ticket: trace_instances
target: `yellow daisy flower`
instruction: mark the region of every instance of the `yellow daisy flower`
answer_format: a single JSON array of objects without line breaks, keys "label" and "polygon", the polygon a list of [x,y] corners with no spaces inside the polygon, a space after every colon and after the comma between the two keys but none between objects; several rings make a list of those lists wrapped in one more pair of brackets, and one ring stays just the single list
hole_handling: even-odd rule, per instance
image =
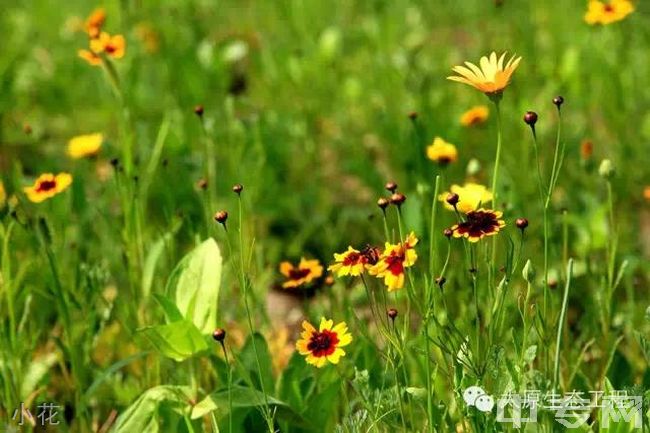
[{"label": "yellow daisy flower", "polygon": [[106,32],[101,32],[98,37],[90,41],[90,48],[94,53],[99,54],[104,53],[113,58],[118,59],[122,58],[125,53],[126,42],[124,36],[118,35],[111,36]]},{"label": "yellow daisy flower", "polygon": [[87,19],[84,25],[84,29],[90,38],[94,38],[98,37],[104,24],[106,20],[106,11],[102,8],[96,8]]},{"label": "yellow daisy flower", "polygon": [[466,127],[478,125],[484,123],[488,119],[489,115],[489,110],[487,106],[483,105],[479,105],[471,108],[462,114],[460,120],[461,125]]},{"label": "yellow daisy flower", "polygon": [[456,66],[451,69],[459,75],[446,77],[450,80],[470,85],[489,96],[499,94],[505,89],[509,83],[512,75],[518,66],[521,59],[521,57],[512,56],[504,66],[505,52],[498,59],[496,53],[492,52],[489,57],[484,55],[480,60],[480,68],[469,62],[465,62],[465,66]]},{"label": "yellow daisy flower", "polygon": [[452,162],[455,162],[458,158],[458,153],[456,147],[452,144],[447,142],[439,137],[435,137],[433,143],[427,147],[426,152],[428,158],[433,161],[441,165],[446,165]]},{"label": "yellow daisy flower", "polygon": [[605,25],[620,21],[624,19],[635,10],[634,5],[628,0],[612,0],[608,2],[605,2],[597,0],[590,0],[589,2],[587,11],[584,16],[585,22],[591,25],[601,24]]},{"label": "yellow daisy flower", "polygon": [[39,178],[35,181],[33,186],[23,188],[23,190],[29,200],[35,203],[39,203],[47,199],[52,197],[68,188],[72,181],[72,176],[67,173],[60,173],[56,175],[50,173],[40,174]]},{"label": "yellow daisy flower", "polygon": [[466,213],[466,220],[451,227],[454,238],[465,238],[470,242],[477,242],[484,237],[495,235],[499,232],[501,228],[505,227],[505,223],[501,218],[503,213],[499,211],[480,209]]},{"label": "yellow daisy flower", "polygon": [[414,248],[418,242],[418,238],[411,232],[405,241],[399,244],[393,244],[386,242],[384,251],[378,262],[373,266],[369,268],[369,274],[383,279],[388,291],[393,291],[403,287],[405,279],[405,268],[413,266],[417,259],[417,254]]},{"label": "yellow daisy flower", "polygon": [[103,140],[103,135],[100,133],[95,133],[91,134],[76,136],[69,140],[67,152],[70,157],[76,159],[96,155],[101,148]]},{"label": "yellow daisy flower", "polygon": [[332,272],[336,272],[339,277],[348,275],[353,276],[358,276],[363,274],[364,270],[377,262],[379,255],[379,251],[377,248],[370,246],[365,247],[362,251],[357,250],[350,246],[344,253],[334,253],[335,263],[329,266],[328,270]]},{"label": "yellow daisy flower", "polygon": [[308,260],[302,257],[297,267],[292,264],[291,262],[285,261],[280,264],[279,271],[288,279],[282,285],[283,288],[295,288],[305,284],[307,284],[322,276],[323,272],[323,268],[320,264],[318,260]]},{"label": "yellow daisy flower", "polygon": [[461,213],[467,213],[476,209],[480,205],[488,203],[493,200],[493,194],[485,186],[471,182],[467,182],[462,186],[455,184],[451,186],[450,191],[439,195],[438,199],[443,202],[446,208],[453,211],[454,207],[445,201],[447,197],[450,193],[455,193],[460,197],[456,207]]},{"label": "yellow daisy flower", "polygon": [[323,367],[328,362],[334,364],[338,364],[341,357],[346,355],[345,351],[340,348],[350,344],[352,340],[352,336],[348,333],[348,329],[345,322],[338,323],[335,327],[332,320],[326,320],[323,316],[318,330],[307,321],[302,321],[303,331],[300,338],[296,344],[296,348],[300,354],[306,356],[306,362],[319,368]]}]

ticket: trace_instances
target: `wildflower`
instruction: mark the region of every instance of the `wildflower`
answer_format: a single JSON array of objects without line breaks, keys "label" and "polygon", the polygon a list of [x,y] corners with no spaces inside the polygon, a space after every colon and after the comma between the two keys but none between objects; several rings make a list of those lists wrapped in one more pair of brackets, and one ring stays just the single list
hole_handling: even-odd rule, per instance
[{"label": "wildflower", "polygon": [[492,52],[489,57],[483,56],[480,60],[480,68],[469,62],[465,62],[466,66],[456,66],[451,69],[460,76],[451,76],[447,79],[470,85],[489,96],[499,96],[509,83],[511,77],[519,64],[521,57],[512,56],[504,66],[505,52],[498,59],[495,52]]},{"label": "wildflower", "polygon": [[385,189],[393,193],[397,190],[398,186],[395,182],[390,181],[385,184]]},{"label": "wildflower", "polygon": [[484,237],[497,234],[506,224],[501,218],[503,212],[483,209],[479,209],[466,214],[466,220],[458,224],[454,225],[451,229],[455,238],[459,238],[463,237],[467,239],[471,242],[477,242]]},{"label": "wildflower", "polygon": [[154,53],[158,51],[159,47],[159,38],[158,34],[151,24],[147,22],[139,22],[135,27],[135,34],[142,44],[144,48],[147,53]]},{"label": "wildflower", "polygon": [[427,147],[426,152],[428,158],[433,161],[443,166],[456,161],[458,157],[458,153],[456,147],[452,144],[447,142],[439,137],[435,137],[433,143]]},{"label": "wildflower", "polygon": [[377,204],[384,212],[390,203],[390,200],[384,197],[382,197],[377,200]]},{"label": "wildflower", "polygon": [[643,196],[646,201],[650,201],[650,186],[645,186],[643,193]]},{"label": "wildflower", "polygon": [[228,217],[228,212],[224,210],[219,210],[221,211],[217,211],[214,215],[214,220],[219,223],[226,229],[226,224]]},{"label": "wildflower", "polygon": [[97,38],[100,34],[102,28],[106,20],[106,11],[102,8],[96,8],[86,20],[84,25],[84,29],[90,38]]},{"label": "wildflower", "polygon": [[50,173],[40,174],[39,178],[35,181],[33,186],[23,188],[23,190],[29,200],[35,203],[39,203],[47,199],[52,197],[68,188],[72,181],[72,176],[67,173],[60,173],[56,175]]},{"label": "wildflower", "polygon": [[101,65],[102,61],[101,57],[97,54],[89,50],[84,49],[80,49],[78,52],[78,56],[84,60],[89,64],[93,66],[97,66]]},{"label": "wildflower", "polygon": [[609,159],[603,159],[599,167],[599,172],[600,176],[606,179],[610,179],[615,173],[615,168],[611,160]]},{"label": "wildflower", "polygon": [[466,213],[476,209],[479,205],[488,203],[493,199],[493,195],[485,186],[478,184],[469,182],[461,186],[456,184],[452,185],[449,192],[443,193],[438,196],[439,200],[444,202],[446,208],[453,211],[455,207],[445,201],[450,193],[454,193],[459,196],[459,200],[456,205],[456,209],[461,212]]},{"label": "wildflower", "polygon": [[487,106],[483,105],[479,105],[471,108],[462,114],[460,120],[461,125],[466,127],[478,125],[484,123],[488,119],[489,115],[489,110]]},{"label": "wildflower", "polygon": [[349,246],[346,252],[340,254],[334,253],[335,263],[329,266],[328,270],[332,272],[336,272],[339,277],[348,275],[353,276],[360,276],[368,265],[370,260],[368,255]]},{"label": "wildflower", "polygon": [[94,133],[92,134],[82,135],[76,136],[69,140],[67,152],[69,156],[75,159],[96,155],[99,151],[102,145],[103,139],[103,135],[100,133]]},{"label": "wildflower", "polygon": [[318,330],[307,321],[302,321],[303,331],[301,334],[301,339],[297,341],[296,348],[300,354],[306,356],[306,362],[319,368],[323,367],[327,361],[333,364],[338,364],[340,358],[346,354],[342,347],[349,345],[352,340],[352,336],[348,333],[348,329],[345,322],[341,322],[335,326],[332,320],[321,319],[320,325]]},{"label": "wildflower", "polygon": [[586,160],[590,159],[593,153],[593,143],[590,139],[586,139],[581,142],[580,149],[580,153],[582,160]]},{"label": "wildflower", "polygon": [[400,208],[402,204],[406,201],[406,197],[404,194],[400,193],[394,193],[390,198],[390,202]]},{"label": "wildflower", "polygon": [[212,336],[215,341],[219,342],[223,342],[226,336],[226,331],[222,328],[218,328],[213,332]]},{"label": "wildflower", "polygon": [[369,268],[369,273],[379,278],[383,278],[388,291],[394,291],[403,287],[405,278],[405,268],[413,266],[417,259],[417,254],[414,248],[418,240],[412,231],[404,242],[397,244],[393,244],[386,242],[384,251],[376,264]]},{"label": "wildflower", "polygon": [[292,264],[291,262],[285,261],[280,264],[279,271],[288,279],[282,285],[283,288],[295,288],[305,284],[307,284],[322,276],[323,272],[323,268],[320,264],[318,260],[308,260],[302,257],[297,267]]},{"label": "wildflower", "polygon": [[98,37],[90,41],[90,47],[93,52],[97,54],[104,53],[115,59],[119,59],[123,57],[125,53],[126,42],[124,36],[118,35],[111,36],[106,32],[101,32]]},{"label": "wildflower", "polygon": [[240,195],[244,188],[242,184],[236,184],[232,186],[232,191],[238,195]]},{"label": "wildflower", "polygon": [[588,6],[587,12],[585,14],[584,19],[586,23],[592,25],[601,24],[605,25],[620,21],[625,18],[634,11],[634,7],[631,1],[627,0],[611,0],[607,3],[599,0],[590,0]]},{"label": "wildflower", "polygon": [[529,221],[525,218],[517,218],[515,222],[515,224],[522,232],[528,227],[529,223]]}]

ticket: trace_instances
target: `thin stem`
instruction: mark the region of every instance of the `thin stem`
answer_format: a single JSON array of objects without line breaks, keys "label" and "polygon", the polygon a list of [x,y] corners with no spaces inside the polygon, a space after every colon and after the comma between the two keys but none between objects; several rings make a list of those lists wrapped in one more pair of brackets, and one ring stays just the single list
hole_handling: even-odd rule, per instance
[{"label": "thin stem", "polygon": [[556,341],[556,346],[554,370],[553,381],[553,391],[556,391],[559,381],[559,363],[562,333],[566,316],[568,302],[568,298],[571,281],[573,270],[573,259],[569,259],[567,267],[567,276],[564,293],[562,307],[558,327]]},{"label": "thin stem", "polygon": [[434,278],[435,265],[435,261],[437,256],[437,243],[435,240],[435,226],[437,214],[437,206],[440,183],[440,175],[436,176],[435,184],[434,193],[431,206],[431,215],[429,239],[430,244],[429,249],[429,273],[432,279]]},{"label": "thin stem", "polygon": [[224,356],[226,364],[228,365],[228,394],[229,416],[229,428],[228,432],[232,433],[233,429],[233,420],[232,413],[233,409],[232,396],[232,367],[230,364],[228,354],[225,345],[223,341],[220,342]]}]

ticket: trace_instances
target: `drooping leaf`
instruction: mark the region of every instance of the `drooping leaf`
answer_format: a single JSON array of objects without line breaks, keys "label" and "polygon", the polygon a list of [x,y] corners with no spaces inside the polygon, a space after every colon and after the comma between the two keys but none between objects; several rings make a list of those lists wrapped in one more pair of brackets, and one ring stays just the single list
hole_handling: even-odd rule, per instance
[{"label": "drooping leaf", "polygon": [[183,316],[190,321],[204,334],[210,334],[216,326],[218,300],[222,270],[222,257],[218,246],[214,239],[210,238],[202,243],[182,259],[173,272],[169,282],[170,290],[174,293],[176,305]]},{"label": "drooping leaf", "polygon": [[138,331],[159,353],[178,362],[182,361],[208,349],[206,341],[194,324],[186,320],[182,320],[173,323],[143,328]]},{"label": "drooping leaf", "polygon": [[175,386],[164,385],[152,388],[146,391],[117,418],[116,422],[111,431],[113,433],[157,433],[161,431],[158,419],[158,412],[162,404],[180,414],[188,414],[190,410],[189,404],[191,393],[189,387]]},{"label": "drooping leaf", "polygon": [[243,373],[248,376],[258,389],[263,389],[260,385],[260,370],[264,388],[268,392],[275,387],[274,381],[272,360],[268,346],[264,337],[256,332],[253,336],[248,338],[240,353],[241,365],[247,370]]},{"label": "drooping leaf", "polygon": [[158,294],[154,294],[153,297],[158,303],[164,312],[167,323],[170,323],[178,321],[183,320],[183,316],[176,305],[172,300],[165,296]]}]

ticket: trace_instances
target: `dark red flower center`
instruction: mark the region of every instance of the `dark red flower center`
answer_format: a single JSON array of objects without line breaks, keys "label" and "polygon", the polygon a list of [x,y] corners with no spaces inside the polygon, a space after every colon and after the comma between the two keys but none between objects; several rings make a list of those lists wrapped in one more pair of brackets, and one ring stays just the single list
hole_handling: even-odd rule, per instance
[{"label": "dark red flower center", "polygon": [[36,192],[47,192],[51,190],[56,188],[56,181],[54,180],[44,180],[46,181],[40,181],[36,188]]},{"label": "dark red flower center", "polygon": [[306,349],[312,352],[313,356],[318,357],[327,356],[333,354],[339,341],[337,333],[330,331],[324,330],[321,332],[315,331],[312,335]]},{"label": "dark red flower center", "polygon": [[385,260],[388,266],[387,268],[392,274],[397,276],[402,274],[404,272],[404,268],[403,264],[404,260],[404,254],[392,252],[390,256],[388,256]]},{"label": "dark red flower center", "polygon": [[456,230],[458,233],[463,234],[468,233],[470,237],[482,237],[486,235],[497,231],[500,225],[498,220],[496,214],[490,211],[472,211],[467,214],[467,220],[459,224]]},{"label": "dark red flower center", "polygon": [[615,11],[615,10],[614,6],[610,4],[606,4],[604,7],[604,11],[610,13]]},{"label": "dark red flower center", "polygon": [[294,268],[289,271],[289,276],[288,278],[292,280],[298,280],[302,279],[306,277],[310,274],[311,270],[310,269],[298,268]]},{"label": "dark red flower center", "polygon": [[112,54],[116,52],[117,51],[117,47],[110,43],[109,43],[105,45],[105,50],[108,54]]},{"label": "dark red flower center", "polygon": [[360,253],[356,252],[351,252],[347,254],[342,263],[345,266],[351,266],[356,264],[363,260],[364,260],[364,258]]}]

